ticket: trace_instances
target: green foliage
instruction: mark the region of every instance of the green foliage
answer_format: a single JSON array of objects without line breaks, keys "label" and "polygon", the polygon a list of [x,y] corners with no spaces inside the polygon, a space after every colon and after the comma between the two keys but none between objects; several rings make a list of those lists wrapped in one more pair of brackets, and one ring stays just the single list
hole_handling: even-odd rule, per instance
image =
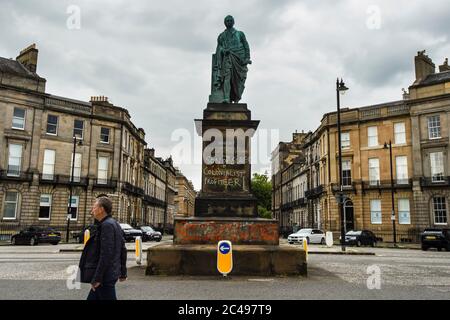
[{"label": "green foliage", "polygon": [[251,182],[252,192],[258,200],[258,213],[260,217],[267,218],[271,218],[272,216],[271,212],[272,190],[272,186],[271,182],[266,174],[262,174],[254,173]]}]

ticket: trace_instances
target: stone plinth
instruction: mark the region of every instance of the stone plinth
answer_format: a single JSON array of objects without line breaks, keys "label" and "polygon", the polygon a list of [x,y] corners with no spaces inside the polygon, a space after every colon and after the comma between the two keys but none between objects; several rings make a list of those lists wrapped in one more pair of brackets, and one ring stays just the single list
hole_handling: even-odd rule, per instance
[{"label": "stone plinth", "polygon": [[[229,276],[290,276],[307,275],[307,263],[305,253],[301,247],[244,245],[246,246],[233,245],[233,269]],[[147,254],[147,264],[146,275],[161,275],[170,276],[185,275],[208,276],[220,276],[216,266],[217,249],[215,245],[180,245],[162,244],[148,249]]]},{"label": "stone plinth", "polygon": [[251,138],[259,125],[259,121],[251,119],[251,113],[246,104],[231,104],[209,103],[203,113],[203,118],[195,121],[198,134],[202,136],[203,143],[202,182],[202,188],[195,201],[195,216],[202,217],[257,217],[257,200],[251,192],[251,175],[250,150]]},{"label": "stone plinth", "polygon": [[277,220],[256,218],[224,217],[216,217],[212,218],[202,217],[191,217],[189,218],[175,218],[174,223],[174,238],[173,242],[175,245],[182,244],[216,244],[221,240],[227,240],[231,241],[233,245],[279,245],[279,228]]}]

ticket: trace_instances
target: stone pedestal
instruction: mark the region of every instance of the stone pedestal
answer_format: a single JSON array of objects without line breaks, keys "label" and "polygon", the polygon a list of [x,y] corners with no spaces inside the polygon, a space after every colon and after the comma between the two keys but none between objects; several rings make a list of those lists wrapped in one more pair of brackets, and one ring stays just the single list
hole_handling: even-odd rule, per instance
[{"label": "stone pedestal", "polygon": [[246,104],[225,104],[209,103],[207,107],[203,112],[203,119],[196,119],[197,133],[203,137],[202,188],[195,201],[195,216],[200,217],[257,217],[257,200],[251,192],[250,140],[259,125],[259,121],[251,120],[251,113]]},{"label": "stone pedestal", "polygon": [[216,244],[221,240],[227,240],[231,241],[233,245],[279,245],[279,239],[278,224],[277,220],[256,218],[228,217],[218,217],[213,218],[203,217],[192,217],[188,218],[176,218],[174,232],[174,245],[183,244]]},{"label": "stone pedestal", "polygon": [[[300,246],[268,246],[246,245],[235,245],[233,248],[233,269],[229,276],[307,276],[307,268],[306,255]],[[179,276],[177,275],[212,276],[221,276],[216,267],[217,248],[213,245],[172,245],[162,244],[148,249],[147,257],[147,264],[146,275],[152,275]]]}]

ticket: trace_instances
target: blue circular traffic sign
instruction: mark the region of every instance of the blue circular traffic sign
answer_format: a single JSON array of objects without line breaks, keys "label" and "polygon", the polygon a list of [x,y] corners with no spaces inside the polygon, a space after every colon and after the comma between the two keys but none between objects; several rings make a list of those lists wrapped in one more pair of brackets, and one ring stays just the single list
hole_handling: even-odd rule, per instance
[{"label": "blue circular traffic sign", "polygon": [[227,243],[225,242],[220,245],[219,250],[222,254],[226,254],[230,252],[230,245]]}]

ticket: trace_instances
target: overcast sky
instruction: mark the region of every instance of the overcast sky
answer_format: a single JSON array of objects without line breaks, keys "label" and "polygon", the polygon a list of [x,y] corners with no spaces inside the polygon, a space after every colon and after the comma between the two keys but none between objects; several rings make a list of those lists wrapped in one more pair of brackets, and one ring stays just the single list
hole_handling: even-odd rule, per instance
[{"label": "overcast sky", "polygon": [[[287,142],[295,130],[313,130],[318,126],[323,114],[335,110],[335,78],[342,77],[350,89],[341,102],[344,107],[356,107],[401,99],[401,88],[407,88],[414,80],[413,58],[417,51],[425,49],[437,66],[450,56],[449,34],[450,26],[448,1],[364,1],[360,0],[336,1],[241,0],[237,1],[194,0],[128,1],[0,0],[0,56],[15,58],[20,50],[32,43],[39,49],[38,74],[47,79],[47,92],[53,94],[86,101],[93,95],[107,95],[112,103],[128,109],[136,126],[144,128],[149,146],[155,148],[157,156],[168,157],[177,143],[170,139],[175,129],[184,128],[194,133],[194,118],[200,118],[207,103],[210,87],[211,54],[215,51],[217,35],[224,30],[223,19],[228,13],[235,17],[235,27],[245,33],[250,46],[252,60],[242,101],[248,104],[254,118],[261,120],[260,129],[279,129],[279,139]],[[194,184],[200,190],[201,170],[199,165],[184,164],[174,155],[174,161]],[[80,9],[80,29],[76,28],[74,17],[71,4]],[[253,167],[258,171],[270,170],[267,162]]]}]

